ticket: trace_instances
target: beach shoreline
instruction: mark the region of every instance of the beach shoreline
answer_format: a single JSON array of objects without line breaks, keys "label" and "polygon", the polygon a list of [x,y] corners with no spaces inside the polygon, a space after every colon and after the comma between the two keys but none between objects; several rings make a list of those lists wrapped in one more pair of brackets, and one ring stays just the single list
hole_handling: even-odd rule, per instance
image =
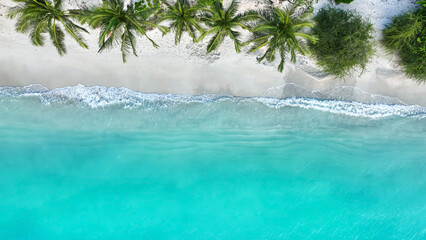
[{"label": "beach shoreline", "polygon": [[[59,56],[53,46],[49,43],[44,47],[33,47],[26,35],[15,32],[14,21],[6,18],[7,8],[15,4],[10,0],[6,0],[0,4],[0,86],[25,86],[33,84],[40,84],[50,89],[82,84],[86,86],[124,87],[138,92],[200,95],[207,94],[228,95],[246,97],[255,97],[260,96],[277,98],[300,97],[354,101],[373,103],[382,99],[398,99],[407,104],[426,106],[426,86],[404,76],[397,65],[395,57],[387,54],[378,43],[376,47],[377,52],[362,75],[356,74],[343,80],[335,79],[323,73],[308,56],[299,56],[295,64],[287,62],[283,74],[276,70],[277,63],[258,65],[255,54],[236,54],[230,41],[225,41],[219,51],[206,55],[205,50],[205,43],[192,43],[191,39],[185,37],[180,45],[174,46],[172,33],[163,37],[159,31],[152,31],[147,34],[161,46],[157,50],[146,40],[138,38],[138,58],[129,55],[127,64],[122,63],[121,54],[117,49],[101,54],[97,54],[97,32],[93,31],[91,35],[84,35],[90,50],[82,49],[68,38],[66,42],[69,53],[63,57]],[[370,18],[377,32],[395,15],[407,11],[414,5],[410,2],[400,2],[396,0],[389,0],[376,3],[372,0],[359,0],[350,5],[338,6],[346,9],[359,10],[358,13]],[[243,1],[243,8],[261,1]],[[321,0],[315,6],[320,7],[326,4],[328,0]],[[394,11],[388,11],[389,7],[395,7]]]}]

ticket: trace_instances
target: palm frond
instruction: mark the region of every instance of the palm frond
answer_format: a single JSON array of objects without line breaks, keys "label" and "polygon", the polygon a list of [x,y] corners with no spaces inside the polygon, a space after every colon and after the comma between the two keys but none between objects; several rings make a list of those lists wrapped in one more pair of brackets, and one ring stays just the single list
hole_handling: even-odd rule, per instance
[{"label": "palm frond", "polygon": [[[133,6],[128,6],[126,10],[123,0],[104,0],[101,6],[96,6],[83,10],[79,19],[82,23],[88,23],[89,26],[93,28],[100,28],[101,30],[99,34],[99,48],[98,52],[102,52],[108,50],[117,45],[120,47],[122,54],[122,59],[124,63],[127,61],[127,55],[132,52],[136,57],[136,38],[135,34],[146,37],[153,45],[155,47],[159,47],[152,39],[148,37],[147,32],[152,28],[156,28],[164,33],[168,32],[168,28],[163,26],[157,25],[155,21],[150,17],[159,10],[157,7],[142,9],[133,9]],[[84,29],[78,29],[82,31]]]},{"label": "palm frond", "polygon": [[[305,39],[313,41],[317,39],[302,30],[313,26],[310,20],[305,19],[309,17],[310,9],[297,16],[295,13],[295,7],[290,8],[284,9],[275,8],[259,12],[259,20],[252,30],[254,36],[249,41],[243,44],[244,45],[254,44],[248,52],[254,52],[266,47],[265,53],[257,59],[260,62],[266,59],[267,61],[271,62],[275,61],[275,57],[278,53],[280,57],[280,62],[277,69],[282,72],[284,68],[286,52],[289,52],[291,56],[291,61],[296,62],[296,51],[306,55],[307,51],[301,46],[301,39]],[[303,20],[300,19],[302,16]]]},{"label": "palm frond", "polygon": [[45,42],[44,34],[48,32],[51,40],[58,52],[61,56],[65,54],[66,50],[64,42],[64,32],[57,23],[61,23],[65,29],[82,47],[87,48],[87,46],[83,41],[80,31],[88,33],[88,31],[72,22],[70,18],[76,18],[76,10],[67,12],[62,9],[62,0],[13,0],[18,3],[18,5],[9,9],[8,17],[12,19],[17,18],[16,25],[16,31],[23,33],[28,33],[32,43],[36,46],[43,46]]},{"label": "palm frond", "polygon": [[220,0],[215,0],[213,6],[208,9],[200,14],[199,19],[205,23],[209,28],[208,30],[203,32],[197,41],[202,41],[206,36],[210,34],[214,35],[209,41],[207,48],[207,54],[214,50],[218,48],[225,38],[226,37],[230,37],[234,42],[235,49],[238,54],[241,50],[240,47],[242,46],[240,38],[240,33],[236,30],[241,27],[241,28],[246,30],[250,30],[250,27],[246,24],[251,21],[257,21],[259,17],[257,12],[251,11],[239,14],[238,13],[238,8],[239,2],[234,0],[233,0],[228,8],[224,9],[223,5]]},{"label": "palm frond", "polygon": [[36,46],[43,46],[45,42],[45,37],[42,35],[47,32],[48,32],[48,19],[47,17],[34,23],[36,25],[33,29],[30,34],[30,39],[31,37],[32,43]]},{"label": "palm frond", "polygon": [[74,39],[80,46],[86,49],[88,49],[88,46],[85,44],[79,31],[83,31],[87,33],[89,32],[85,29],[78,26],[69,20],[63,19],[58,20],[61,22],[65,29]]},{"label": "palm frond", "polygon": [[207,53],[209,53],[217,49],[219,46],[223,41],[224,37],[222,33],[223,32],[217,32],[214,37],[212,37],[207,46]]},{"label": "palm frond", "polygon": [[130,53],[131,44],[129,39],[128,36],[127,32],[124,32],[121,37],[121,47],[122,57],[123,63],[126,63],[126,55]]},{"label": "palm frond", "polygon": [[66,55],[66,48],[64,42],[65,36],[64,32],[60,29],[59,25],[56,24],[54,20],[53,23],[54,24],[49,24],[49,31],[50,37],[54,46],[57,50],[60,55],[63,56],[65,53]]},{"label": "palm frond", "polygon": [[183,33],[186,32],[190,35],[194,42],[195,42],[197,38],[196,35],[196,31],[203,32],[203,30],[200,25],[197,16],[198,10],[201,10],[200,6],[196,5],[197,6],[191,6],[187,0],[177,0],[174,5],[166,4],[167,8],[165,12],[160,16],[161,21],[170,21],[169,29],[173,30],[175,33],[175,45],[180,43]]}]

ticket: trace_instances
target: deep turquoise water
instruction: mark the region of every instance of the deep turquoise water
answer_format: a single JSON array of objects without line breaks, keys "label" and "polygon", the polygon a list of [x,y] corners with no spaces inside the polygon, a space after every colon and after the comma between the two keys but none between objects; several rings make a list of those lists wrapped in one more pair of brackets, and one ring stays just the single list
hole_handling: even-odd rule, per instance
[{"label": "deep turquoise water", "polygon": [[0,88],[0,239],[382,239],[426,239],[426,109],[421,107],[376,105],[302,99],[249,99],[208,96],[195,97],[163,95],[145,95],[117,89],[86,88],[80,87],[51,91],[36,89]]}]

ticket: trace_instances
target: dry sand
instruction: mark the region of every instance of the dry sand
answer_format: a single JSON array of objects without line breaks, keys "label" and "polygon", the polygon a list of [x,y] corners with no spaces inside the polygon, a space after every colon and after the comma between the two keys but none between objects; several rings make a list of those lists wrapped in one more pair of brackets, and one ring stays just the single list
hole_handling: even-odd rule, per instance
[{"label": "dry sand", "polygon": [[[206,56],[205,43],[193,44],[189,38],[185,37],[179,46],[174,46],[172,33],[162,37],[160,32],[154,30],[148,33],[161,47],[156,49],[144,39],[138,39],[138,58],[129,55],[126,65],[121,62],[121,54],[117,49],[101,54],[97,54],[97,32],[84,36],[91,49],[87,50],[81,48],[67,37],[68,54],[61,58],[50,43],[43,47],[34,47],[27,36],[14,32],[14,22],[6,17],[7,8],[15,4],[10,0],[0,0],[0,86],[24,86],[37,83],[50,88],[55,88],[80,84],[87,86],[102,86],[125,87],[133,90],[147,93],[202,94],[211,93],[223,95],[246,96],[261,96],[282,98],[289,97],[309,97],[325,99],[334,99],[372,103],[405,103],[426,106],[426,86],[404,76],[396,63],[396,57],[385,54],[383,49],[378,44],[376,56],[371,61],[366,72],[361,75],[357,74],[344,80],[335,79],[322,72],[309,57],[299,56],[296,64],[287,63],[283,74],[276,70],[277,63],[269,64],[258,64],[254,54],[236,54],[230,41],[226,41],[219,51]],[[338,6],[347,9],[352,9],[372,21],[377,32],[377,38],[380,38],[380,32],[392,17],[415,7],[414,0],[356,0],[351,4]],[[244,9],[262,7],[262,0],[254,1],[241,1]],[[328,0],[321,0],[316,4],[317,8],[328,4]],[[85,1],[79,0],[69,0],[72,6]]]}]

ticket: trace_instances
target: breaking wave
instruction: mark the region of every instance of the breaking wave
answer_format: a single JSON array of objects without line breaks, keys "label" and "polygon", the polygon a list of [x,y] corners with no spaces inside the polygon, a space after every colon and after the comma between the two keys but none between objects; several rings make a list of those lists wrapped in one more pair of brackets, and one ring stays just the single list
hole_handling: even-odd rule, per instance
[{"label": "breaking wave", "polygon": [[63,104],[72,104],[84,107],[97,108],[103,108],[111,106],[119,106],[125,108],[152,110],[171,107],[185,103],[202,103],[209,104],[221,102],[248,103],[260,103],[268,107],[277,109],[287,107],[295,107],[307,109],[311,109],[338,114],[358,117],[381,118],[394,116],[399,117],[407,117],[426,118],[426,107],[414,105],[407,105],[401,102],[395,104],[379,103],[365,103],[350,101],[318,99],[299,97],[291,97],[282,99],[278,98],[262,97],[256,97],[248,98],[228,96],[210,95],[202,95],[198,96],[186,95],[164,94],[149,94],[136,92],[126,88],[102,87],[98,86],[94,87],[86,87],[82,85],[60,88],[50,90],[41,85],[36,84],[23,87],[0,87],[0,98],[35,98],[46,104],[58,103]]}]

